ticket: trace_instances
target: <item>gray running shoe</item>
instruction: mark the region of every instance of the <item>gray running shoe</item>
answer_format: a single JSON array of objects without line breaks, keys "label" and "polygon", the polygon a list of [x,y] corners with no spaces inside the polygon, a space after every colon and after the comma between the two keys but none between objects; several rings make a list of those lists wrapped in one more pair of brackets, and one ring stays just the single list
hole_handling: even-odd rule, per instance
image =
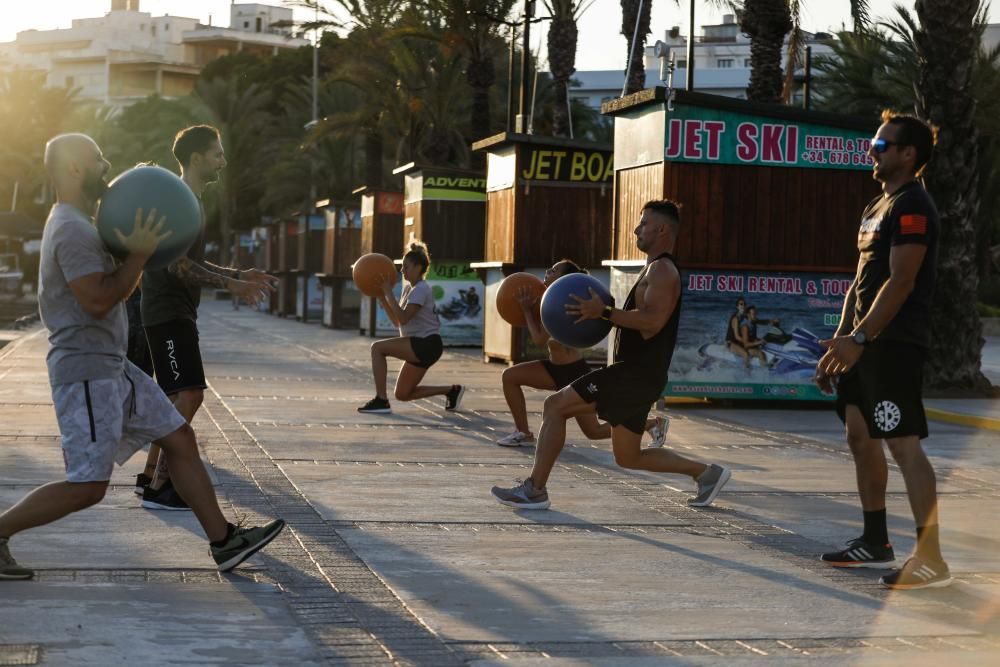
[{"label": "gray running shoe", "polygon": [[648,431],[652,439],[650,446],[656,448],[663,447],[665,443],[665,439],[669,428],[669,418],[658,416],[654,425]]},{"label": "gray running shoe", "polygon": [[219,571],[226,572],[234,568],[265,546],[279,534],[285,526],[285,521],[278,519],[264,526],[243,528],[237,526],[223,545],[217,547],[210,545],[210,552],[216,563]]},{"label": "gray running shoe", "polygon": [[8,538],[0,538],[0,580],[25,580],[33,578],[34,572],[30,569],[19,566],[15,559],[11,555],[8,548]]},{"label": "gray running shoe", "polygon": [[511,488],[505,488],[494,486],[491,491],[492,496],[501,504],[519,509],[534,510],[543,510],[549,508],[550,502],[546,491],[535,489],[532,481],[529,477]]},{"label": "gray running shoe", "polygon": [[705,507],[711,505],[723,487],[729,480],[731,476],[730,470],[724,467],[714,464],[710,464],[707,470],[697,479],[698,487],[698,491],[697,496],[688,499],[688,505],[698,507]]},{"label": "gray running shoe", "polygon": [[514,432],[497,440],[496,444],[507,447],[515,447],[532,444],[536,441],[533,436],[520,431],[514,431]]}]

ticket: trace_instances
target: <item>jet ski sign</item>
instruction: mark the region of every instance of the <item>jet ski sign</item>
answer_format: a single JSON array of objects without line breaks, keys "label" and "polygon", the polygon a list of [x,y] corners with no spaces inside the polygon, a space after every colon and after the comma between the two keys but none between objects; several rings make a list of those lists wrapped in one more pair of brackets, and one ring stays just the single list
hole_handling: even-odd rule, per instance
[{"label": "jet ski sign", "polygon": [[666,119],[664,157],[670,162],[682,162],[862,170],[871,168],[873,162],[867,153],[870,146],[871,134],[848,129],[779,120],[699,107],[678,105]]},{"label": "jet ski sign", "polygon": [[680,328],[665,395],[700,397],[768,399],[829,400],[813,384],[816,364],[825,351],[819,342],[833,335],[838,325],[844,297],[852,278],[844,274],[737,271],[694,271],[685,274]]}]

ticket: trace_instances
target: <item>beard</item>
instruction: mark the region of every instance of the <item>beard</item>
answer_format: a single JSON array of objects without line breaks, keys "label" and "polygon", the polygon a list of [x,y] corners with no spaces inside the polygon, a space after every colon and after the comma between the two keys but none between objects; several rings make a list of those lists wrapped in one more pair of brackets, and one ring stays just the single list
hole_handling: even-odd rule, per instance
[{"label": "beard", "polygon": [[81,186],[83,194],[92,202],[97,202],[108,189],[108,184],[104,179],[104,174],[94,172],[88,175],[84,180]]},{"label": "beard", "polygon": [[221,177],[221,170],[217,169],[210,170],[206,170],[202,175],[202,180],[204,184],[214,183],[219,181]]}]

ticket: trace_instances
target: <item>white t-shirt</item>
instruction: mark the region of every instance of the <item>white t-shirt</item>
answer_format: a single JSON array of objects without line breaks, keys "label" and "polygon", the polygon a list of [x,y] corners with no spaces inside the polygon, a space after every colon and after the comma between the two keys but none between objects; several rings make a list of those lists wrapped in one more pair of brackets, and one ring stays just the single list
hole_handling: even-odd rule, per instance
[{"label": "white t-shirt", "polygon": [[407,323],[400,326],[400,332],[402,336],[415,337],[426,337],[440,333],[440,322],[436,312],[432,289],[424,279],[412,286],[407,283],[403,289],[400,301],[400,307],[405,311],[409,304],[415,304],[420,306],[416,313]]}]

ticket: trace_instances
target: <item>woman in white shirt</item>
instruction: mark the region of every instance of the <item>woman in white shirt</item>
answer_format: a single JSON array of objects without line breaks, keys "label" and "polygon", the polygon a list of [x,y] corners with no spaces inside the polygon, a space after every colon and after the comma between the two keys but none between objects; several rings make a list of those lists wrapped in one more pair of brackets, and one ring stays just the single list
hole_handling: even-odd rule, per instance
[{"label": "woman in white shirt", "polygon": [[402,273],[405,281],[399,304],[394,301],[389,276],[385,276],[379,301],[394,324],[399,328],[400,337],[377,341],[371,345],[372,370],[377,395],[357,410],[362,413],[391,414],[391,407],[387,397],[387,357],[402,359],[404,363],[397,378],[394,395],[397,400],[408,401],[439,395],[446,396],[446,410],[457,410],[465,390],[463,385],[427,386],[419,385],[427,371],[442,355],[443,347],[440,335],[440,322],[436,313],[432,289],[424,278],[430,263],[429,253],[422,244],[412,244],[402,261]]}]

